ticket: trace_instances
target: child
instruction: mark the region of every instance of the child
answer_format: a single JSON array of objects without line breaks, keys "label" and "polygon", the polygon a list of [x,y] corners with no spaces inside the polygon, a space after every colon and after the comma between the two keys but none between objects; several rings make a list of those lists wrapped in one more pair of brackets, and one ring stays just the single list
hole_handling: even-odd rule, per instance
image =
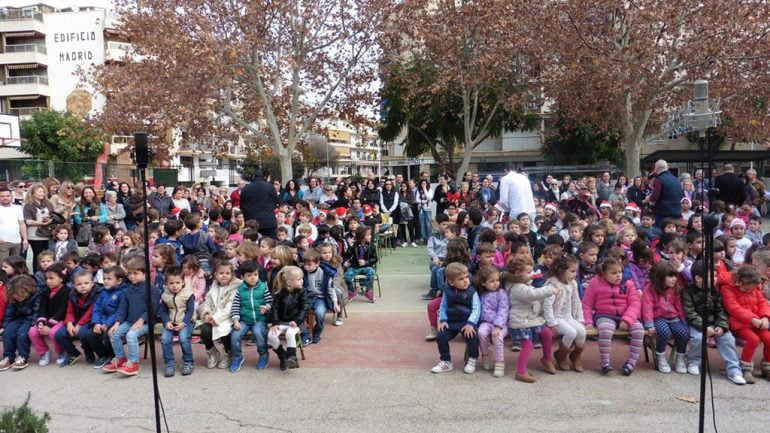
[{"label": "child", "polygon": [[750,217],[748,230],[746,230],[745,236],[754,244],[758,245],[762,245],[762,240],[764,235],[761,228],[762,222],[762,218],[755,215]]},{"label": "child", "polygon": [[247,332],[251,331],[256,344],[259,355],[258,368],[263,369],[267,368],[269,363],[266,339],[267,335],[267,314],[271,308],[273,298],[271,293],[267,288],[267,283],[260,278],[259,265],[254,260],[241,263],[240,269],[243,282],[235,293],[231,309],[230,316],[233,322],[232,343],[232,359],[230,367],[230,372],[235,373],[240,370],[244,360],[242,353],[241,341]]},{"label": "child", "polygon": [[177,334],[183,357],[182,376],[193,374],[193,357],[191,337],[193,326],[192,320],[195,309],[195,298],[192,288],[185,283],[184,271],[180,267],[172,266],[165,269],[165,289],[160,298],[159,313],[163,326],[161,337],[161,344],[165,366],[164,377],[173,377],[175,373],[175,362],[173,348],[173,337]]},{"label": "child", "polygon": [[578,254],[578,248],[582,241],[583,235],[583,226],[578,223],[574,223],[569,226],[568,231],[569,238],[566,241],[564,245],[564,253],[574,256]]},{"label": "child", "polygon": [[88,252],[95,252],[99,254],[110,253],[115,253],[117,249],[109,230],[106,226],[98,225],[92,229],[92,239],[89,243],[88,248]]},{"label": "child", "polygon": [[119,252],[119,261],[124,262],[135,257],[139,257],[143,256],[143,250],[141,246],[142,240],[139,234],[128,230],[122,237],[122,246]]},{"label": "child", "polygon": [[194,301],[196,306],[201,304],[205,300],[206,292],[206,277],[197,257],[193,255],[187,255],[182,261],[182,265],[185,287],[191,290],[194,295]]},{"label": "child", "polygon": [[0,372],[11,368],[19,370],[27,368],[30,349],[30,341],[29,332],[32,328],[36,318],[39,304],[43,294],[37,291],[37,285],[35,279],[28,275],[18,275],[10,279],[6,289],[7,304],[3,321],[3,358],[0,362]]},{"label": "child", "polygon": [[655,226],[654,223],[655,222],[654,215],[650,213],[644,213],[641,219],[641,226],[645,231],[647,239],[652,241],[658,239],[662,234],[661,229]]},{"label": "child", "polygon": [[553,335],[562,334],[562,339],[554,355],[556,365],[559,369],[567,371],[571,368],[567,358],[571,359],[573,369],[577,372],[583,372],[584,370],[581,359],[585,344],[586,336],[585,322],[576,282],[578,262],[573,256],[562,256],[555,259],[549,271],[549,278],[545,286],[558,289],[559,295],[546,298],[544,302],[544,314],[547,326],[551,327]]},{"label": "child", "polygon": [[598,260],[599,247],[591,241],[585,241],[580,244],[578,251],[579,263],[577,278],[578,289],[581,300],[583,298],[586,290],[591,281],[594,277],[596,273],[596,264]]},{"label": "child", "polygon": [[66,355],[54,337],[59,330],[64,327],[64,323],[69,295],[69,290],[66,286],[68,269],[61,263],[55,263],[45,270],[46,283],[46,289],[41,296],[40,303],[36,325],[29,330],[29,337],[40,358],[38,363],[40,367],[47,366],[50,362],[50,352],[46,337],[52,341],[54,350],[58,355],[56,361],[58,365],[62,365],[66,359]]},{"label": "child", "polygon": [[297,264],[294,259],[294,253],[287,245],[278,245],[273,250],[271,258],[269,272],[266,272],[267,276],[267,283],[270,291],[275,291],[273,286],[275,279],[275,277],[280,269],[285,266],[296,266]]},{"label": "child", "polygon": [[[347,287],[343,276],[344,272],[342,268],[342,261],[330,244],[324,244],[318,248],[321,258],[321,263],[331,266],[335,271],[332,281],[332,288],[333,286],[337,298],[337,302],[340,307],[344,306],[346,301]],[[337,314],[334,326],[342,326],[343,322],[342,314]]]},{"label": "child", "polygon": [[770,305],[763,295],[761,289],[761,277],[754,266],[742,266],[732,273],[725,281],[717,283],[722,294],[725,308],[729,316],[730,327],[736,336],[745,341],[740,359],[745,381],[750,384],[755,383],[753,372],[753,360],[755,352],[760,344],[764,345],[762,356],[762,375],[765,379],[770,380],[770,329]]},{"label": "child", "polygon": [[[202,322],[201,329],[201,337],[208,354],[207,368],[212,369],[216,367],[222,369],[229,368],[231,363],[231,342],[232,322],[230,315],[235,294],[242,283],[241,279],[236,278],[233,265],[226,261],[219,261],[214,268],[214,279],[204,302],[198,309],[198,316]],[[220,353],[213,343],[217,340],[221,342],[224,350],[220,360]]]},{"label": "child", "polygon": [[225,244],[225,254],[227,259],[234,269],[238,269],[238,263],[239,263],[237,255],[237,250],[240,245],[239,241],[229,240]]},{"label": "child", "polygon": [[[303,288],[305,278],[301,269],[295,266],[285,266],[277,273],[273,304],[270,310],[270,321],[273,325],[267,337],[268,343],[278,356],[281,370],[292,369],[298,366],[296,355],[296,335],[300,330],[300,326],[304,321],[309,309],[307,293]],[[281,345],[279,338],[282,333],[286,333],[286,351]]]},{"label": "child", "polygon": [[482,357],[482,364],[485,370],[492,370],[492,361],[489,355],[488,347],[490,339],[495,350],[494,370],[493,376],[498,378],[503,376],[505,371],[504,352],[504,339],[507,334],[507,324],[509,312],[509,301],[507,292],[500,289],[500,271],[493,266],[487,266],[480,269],[474,279],[475,285],[481,293],[481,312],[479,328],[479,340]]},{"label": "child", "polygon": [[340,307],[332,283],[336,270],[330,265],[321,263],[321,257],[319,252],[314,249],[309,249],[303,256],[304,280],[304,288],[307,294],[307,301],[309,305],[313,310],[315,315],[315,325],[313,331],[312,343],[316,344],[320,343],[324,326],[324,322],[327,309],[333,310],[337,315],[340,311]]},{"label": "child", "polygon": [[166,236],[158,239],[155,243],[155,247],[156,247],[162,244],[168,244],[172,246],[176,253],[176,258],[175,263],[180,263],[184,255],[184,248],[179,238],[181,236],[181,232],[184,226],[182,222],[177,220],[170,220],[163,225]]},{"label": "child", "polygon": [[110,342],[108,331],[116,320],[117,311],[126,291],[126,276],[122,268],[114,266],[106,268],[103,273],[103,288],[98,294],[93,307],[91,318],[91,326],[86,328],[85,334],[80,338],[84,351],[93,351],[97,357],[92,368],[99,369],[104,367],[114,355]]},{"label": "child", "polygon": [[745,260],[746,253],[753,243],[749,238],[745,237],[746,224],[741,218],[734,218],[731,224],[731,233],[736,241],[736,250],[732,258],[734,263],[740,266]]},{"label": "child", "polygon": [[95,360],[93,351],[85,343],[88,331],[92,328],[91,319],[97,294],[94,288],[93,275],[87,272],[81,272],[73,276],[74,290],[70,291],[64,325],[55,335],[55,340],[64,350],[66,357],[59,367],[65,367],[75,364],[82,354],[74,347],[73,340],[80,340],[85,354],[87,364],[92,364]]},{"label": "child", "polygon": [[273,252],[276,246],[275,240],[269,237],[264,237],[259,242],[259,255],[257,261],[259,265],[269,272],[273,266],[272,262],[272,258]]},{"label": "child", "polygon": [[[144,259],[139,257],[129,259],[125,266],[130,284],[126,288],[116,313],[115,322],[109,330],[110,340],[115,358],[111,362],[104,365],[103,371],[109,373],[118,372],[126,376],[136,376],[139,372],[139,338],[147,333],[149,320],[146,300],[147,296]],[[123,343],[124,337],[128,351],[127,356]],[[152,295],[153,303],[157,303],[157,298]]]},{"label": "child", "polygon": [[348,302],[358,295],[353,282],[354,277],[361,275],[366,275],[365,288],[365,296],[370,302],[374,303],[374,299],[372,290],[376,272],[375,267],[378,261],[376,246],[371,242],[372,238],[372,232],[370,227],[360,226],[356,232],[355,244],[350,248],[346,263],[349,267],[344,276],[348,289]]},{"label": "child", "polygon": [[50,241],[49,240],[48,249],[54,252],[56,261],[61,260],[61,257],[67,252],[72,251],[79,253],[77,242],[72,237],[71,229],[67,225],[56,226],[53,232],[54,239]]},{"label": "child", "polygon": [[447,287],[443,294],[440,306],[437,341],[441,361],[430,371],[437,374],[453,370],[448,342],[461,332],[467,343],[469,357],[464,368],[465,373],[470,374],[475,373],[477,359],[479,354],[479,338],[476,328],[480,317],[481,309],[480,301],[475,289],[470,284],[470,274],[465,265],[458,263],[451,263],[446,266],[445,272]]},{"label": "child", "polygon": [[633,254],[632,243],[636,240],[638,236],[636,228],[625,228],[620,234],[620,246],[625,250],[628,257],[630,261],[633,261]]},{"label": "child", "polygon": [[688,372],[693,375],[700,375],[702,348],[703,311],[707,311],[709,325],[707,329],[708,336],[714,338],[720,354],[726,363],[726,371],[728,379],[736,385],[742,385],[747,384],[743,376],[736,348],[735,339],[729,328],[728,316],[724,308],[720,293],[712,288],[705,297],[703,288],[705,274],[702,262],[696,261],[691,268],[693,283],[687,286],[682,295],[682,302],[689,326],[690,336],[690,345],[687,353],[688,363]]},{"label": "child", "polygon": [[509,260],[507,264],[507,271],[503,277],[509,292],[510,306],[508,325],[511,338],[514,342],[519,342],[521,347],[515,379],[527,383],[532,383],[536,381],[536,377],[527,371],[527,364],[534,348],[534,343],[539,341],[542,345],[543,355],[541,362],[548,373],[555,374],[556,370],[553,364],[552,341],[552,330],[546,326],[546,321],[543,315],[542,302],[548,297],[559,293],[558,288],[552,286],[539,288],[531,287],[531,276],[533,269],[533,262],[531,257],[526,255],[518,255]]},{"label": "child", "polygon": [[445,231],[450,224],[447,215],[440,214],[435,218],[438,225],[438,230],[434,231],[427,241],[427,249],[429,257],[431,261],[429,265],[431,273],[430,284],[430,291],[422,296],[423,299],[428,300],[434,299],[437,295],[438,290],[435,273],[441,266],[445,258],[448,241],[445,236]]},{"label": "child", "polygon": [[635,289],[621,286],[623,275],[622,265],[614,259],[607,259],[597,268],[597,276],[591,280],[582,300],[585,321],[587,330],[598,328],[602,374],[607,374],[613,370],[610,361],[610,350],[613,333],[618,329],[631,331],[629,360],[624,364],[622,371],[625,376],[632,374],[641,351],[644,333],[644,328],[638,320],[640,315],[641,301]]},{"label": "child", "polygon": [[[35,272],[34,276],[38,286],[38,292],[42,292],[46,289],[45,278],[45,269],[52,265],[56,262],[55,259],[55,254],[49,250],[45,250],[39,254],[38,259],[38,271]],[[25,262],[25,268],[26,266],[26,260]]]},{"label": "child", "polygon": [[673,336],[676,350],[676,362],[675,371],[680,374],[687,373],[687,367],[685,356],[689,335],[681,299],[681,288],[677,281],[677,271],[673,264],[661,262],[651,269],[648,285],[644,288],[642,300],[642,315],[644,326],[651,336],[655,337],[656,354],[658,371],[665,374],[671,373],[671,369],[666,359],[665,352],[668,340]]},{"label": "child", "polygon": [[180,241],[184,250],[185,256],[194,255],[198,258],[201,268],[205,274],[209,274],[211,270],[209,265],[210,255],[220,249],[213,241],[205,231],[202,231],[202,222],[200,214],[194,212],[187,215],[184,219],[184,225],[191,232],[181,237]]}]

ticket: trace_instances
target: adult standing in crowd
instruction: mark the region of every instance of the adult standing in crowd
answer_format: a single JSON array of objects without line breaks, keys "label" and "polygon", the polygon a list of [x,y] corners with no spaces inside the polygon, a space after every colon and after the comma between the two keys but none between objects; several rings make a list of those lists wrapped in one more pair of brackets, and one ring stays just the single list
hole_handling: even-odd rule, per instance
[{"label": "adult standing in crowd", "polygon": [[380,205],[381,201],[381,195],[380,191],[377,187],[375,180],[371,179],[366,180],[365,188],[360,192],[360,197],[362,204],[368,204],[373,205],[375,204]]},{"label": "adult standing in crowd", "polygon": [[452,191],[447,178],[445,175],[440,175],[438,178],[438,184],[435,189],[433,193],[433,199],[436,203],[436,215],[444,213],[449,206],[450,202],[448,195]]},{"label": "adult standing in crowd", "polygon": [[69,181],[64,181],[61,185],[57,194],[56,194],[51,197],[51,203],[55,212],[60,213],[63,217],[65,221],[70,222],[73,213],[77,204],[75,194],[75,187],[73,183]]},{"label": "adult standing in crowd", "polygon": [[324,194],[324,191],[320,184],[319,180],[315,177],[311,177],[308,181],[308,190],[305,195],[305,199],[310,202],[317,206],[318,204],[322,203],[322,198]]},{"label": "adult standing in crowd", "polygon": [[37,183],[32,185],[26,197],[26,201],[23,211],[24,220],[28,228],[28,240],[33,253],[33,273],[38,270],[38,255],[48,247],[48,243],[51,238],[53,221],[50,214],[53,212],[53,207],[47,197],[47,192],[42,183]]},{"label": "adult standing in crowd", "polygon": [[245,181],[243,179],[239,179],[237,183],[237,188],[232,191],[230,195],[230,199],[232,203],[234,208],[240,208],[241,192],[245,185]]},{"label": "adult standing in crowd", "polygon": [[757,176],[757,171],[752,168],[746,171],[746,179],[747,185],[749,185],[755,190],[757,194],[757,198],[754,204],[756,207],[758,213],[761,212],[761,209],[764,204],[765,200],[765,194],[766,190],[765,186],[761,180]]},{"label": "adult standing in crowd", "polygon": [[188,199],[184,198],[184,188],[178,185],[174,187],[172,194],[172,198],[173,208],[177,208],[181,210],[187,210],[189,213],[191,210],[190,203]]},{"label": "adult standing in crowd", "polygon": [[166,194],[166,186],[163,182],[156,185],[156,191],[150,194],[148,198],[149,205],[160,213],[161,216],[167,217],[171,215],[171,210],[173,207],[172,198]]},{"label": "adult standing in crowd", "polygon": [[27,249],[28,245],[27,231],[21,206],[17,205],[13,203],[13,194],[5,185],[0,188],[0,262],[10,256],[16,256],[21,255],[21,252]]},{"label": "adult standing in crowd", "polygon": [[614,190],[613,186],[611,182],[611,177],[610,172],[603,172],[599,181],[597,185],[597,205],[604,201],[608,201],[610,195]]},{"label": "adult standing in crowd", "polygon": [[664,160],[658,160],[655,164],[655,169],[656,177],[654,181],[652,192],[648,201],[654,204],[654,211],[657,228],[663,229],[662,223],[665,218],[673,218],[678,220],[682,218],[681,201],[683,194],[682,186],[675,176],[668,171],[668,163]]},{"label": "adult standing in crowd", "polygon": [[298,201],[304,200],[304,194],[299,188],[295,180],[291,179],[286,183],[284,191],[282,195],[282,201],[290,205],[290,207],[294,207]]},{"label": "adult standing in crowd", "polygon": [[276,238],[277,221],[274,211],[278,204],[278,197],[273,186],[266,179],[264,173],[261,168],[254,169],[254,176],[250,183],[245,186],[241,192],[241,209],[243,212],[245,220],[255,219],[259,224],[259,233],[265,236]]},{"label": "adult standing in crowd", "polygon": [[714,180],[714,188],[720,189],[719,190],[718,198],[727,204],[731,204],[737,207],[741,206],[745,200],[744,182],[735,174],[733,165],[729,164],[725,164],[723,167],[723,173]]},{"label": "adult standing in crowd", "polygon": [[626,194],[629,202],[636,203],[640,210],[643,208],[644,200],[646,197],[646,188],[644,180],[641,176],[638,176],[633,179],[632,185],[627,189]]},{"label": "adult standing in crowd", "polygon": [[536,213],[535,203],[531,185],[527,177],[523,174],[516,172],[513,165],[509,163],[504,170],[506,173],[504,177],[500,179],[499,193],[499,199],[498,203],[504,210],[509,212],[509,217],[514,218],[521,213],[526,213],[530,215],[530,221],[534,224]]},{"label": "adult standing in crowd", "polygon": [[704,179],[704,175],[703,170],[697,168],[694,178],[693,183],[695,191],[695,199],[702,201],[707,200],[707,193],[710,187],[709,181],[706,179]]}]

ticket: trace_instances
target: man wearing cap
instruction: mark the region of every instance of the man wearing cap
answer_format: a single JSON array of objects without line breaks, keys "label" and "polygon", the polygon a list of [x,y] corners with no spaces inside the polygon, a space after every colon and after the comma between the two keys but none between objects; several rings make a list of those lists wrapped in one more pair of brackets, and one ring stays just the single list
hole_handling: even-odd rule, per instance
[{"label": "man wearing cap", "polygon": [[651,196],[644,200],[653,203],[654,207],[654,212],[657,228],[663,229],[662,223],[665,218],[673,218],[678,220],[682,218],[681,207],[681,199],[683,196],[683,189],[679,181],[668,170],[668,166],[666,160],[657,160],[654,171],[656,175],[653,185],[653,190]]}]

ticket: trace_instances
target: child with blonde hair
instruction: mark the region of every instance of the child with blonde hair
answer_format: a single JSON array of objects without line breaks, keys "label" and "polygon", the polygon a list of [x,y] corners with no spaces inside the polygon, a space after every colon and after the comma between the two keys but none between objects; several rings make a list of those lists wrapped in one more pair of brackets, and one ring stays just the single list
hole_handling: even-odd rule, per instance
[{"label": "child with blonde hair", "polygon": [[[272,307],[270,311],[270,321],[273,325],[270,329],[267,338],[269,346],[272,347],[279,359],[280,370],[292,369],[298,367],[296,355],[296,338],[307,315],[309,308],[307,297],[307,292],[303,290],[304,276],[302,269],[296,266],[285,266],[277,273]],[[284,332],[286,336],[286,349],[282,347],[279,338]]]},{"label": "child with blonde hair", "polygon": [[544,313],[547,325],[552,329],[554,335],[561,334],[562,338],[554,355],[557,368],[566,371],[570,369],[570,364],[567,359],[572,362],[572,368],[577,372],[584,372],[581,357],[585,346],[586,332],[582,306],[579,296],[576,281],[578,262],[573,256],[562,256],[555,259],[549,271],[550,278],[546,282],[545,287],[556,287],[560,292],[557,296],[545,298],[544,307]]}]

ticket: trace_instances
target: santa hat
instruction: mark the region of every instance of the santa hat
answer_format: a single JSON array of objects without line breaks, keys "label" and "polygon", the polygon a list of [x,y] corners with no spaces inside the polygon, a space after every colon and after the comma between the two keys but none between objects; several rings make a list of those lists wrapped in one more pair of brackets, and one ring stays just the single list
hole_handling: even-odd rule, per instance
[{"label": "santa hat", "polygon": [[612,208],[612,205],[608,202],[610,201],[605,200],[601,202],[600,207],[601,208],[607,207],[608,208]]},{"label": "santa hat", "polygon": [[367,204],[362,206],[362,209],[364,216],[368,216],[372,214],[372,207],[369,205]]},{"label": "santa hat", "polygon": [[557,205],[554,203],[547,203],[545,206],[545,210],[550,209],[555,212],[558,210]]},{"label": "santa hat", "polygon": [[626,211],[640,212],[640,208],[638,206],[635,202],[630,202],[625,208]]},{"label": "santa hat", "polygon": [[691,204],[692,202],[688,197],[684,197],[679,201],[682,203],[686,202],[685,201]]},{"label": "santa hat", "polygon": [[340,218],[344,217],[346,214],[347,213],[347,209],[343,207],[337,207],[335,211],[337,216]]},{"label": "santa hat", "polygon": [[172,210],[171,208],[170,214],[175,217],[178,216],[181,211],[181,208],[173,208]]},{"label": "santa hat", "polygon": [[746,223],[740,218],[734,218],[731,223],[730,227],[732,228],[733,227],[740,226],[745,228],[746,227]]}]

